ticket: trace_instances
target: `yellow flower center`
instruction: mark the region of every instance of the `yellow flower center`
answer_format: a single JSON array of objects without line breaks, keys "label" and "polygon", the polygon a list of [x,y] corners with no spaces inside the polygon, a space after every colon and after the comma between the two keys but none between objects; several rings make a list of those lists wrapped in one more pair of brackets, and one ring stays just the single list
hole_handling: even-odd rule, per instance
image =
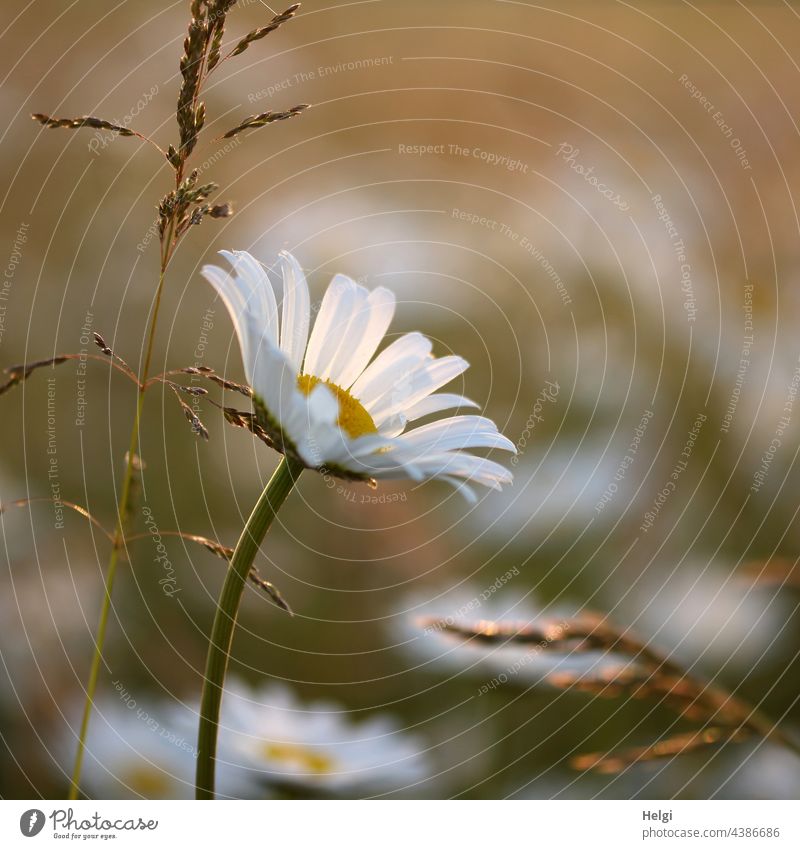
[{"label": "yellow flower center", "polygon": [[121,781],[135,792],[149,799],[164,799],[169,797],[172,787],[170,777],[155,766],[144,764],[134,766],[122,774]]},{"label": "yellow flower center", "polygon": [[377,433],[377,428],[371,416],[358,400],[351,395],[348,391],[327,380],[323,381],[312,375],[298,375],[297,381],[298,387],[305,395],[309,395],[316,385],[322,382],[332,391],[338,402],[339,408],[338,426],[352,438]]},{"label": "yellow flower center", "polygon": [[306,771],[319,775],[332,773],[334,766],[334,761],[329,757],[298,745],[278,743],[265,743],[262,751],[266,758],[270,760],[293,764]]}]

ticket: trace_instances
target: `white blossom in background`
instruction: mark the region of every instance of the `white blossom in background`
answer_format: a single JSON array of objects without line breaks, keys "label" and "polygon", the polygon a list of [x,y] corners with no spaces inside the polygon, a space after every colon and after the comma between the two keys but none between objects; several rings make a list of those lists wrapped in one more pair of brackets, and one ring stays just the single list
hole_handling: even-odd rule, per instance
[{"label": "white blossom in background", "polygon": [[[193,799],[195,794],[196,742],[196,716],[187,708],[178,704],[141,704],[128,692],[121,690],[118,699],[110,698],[97,701],[93,720],[89,726],[83,765],[83,789],[92,799]],[[261,784],[246,773],[228,768],[223,762],[217,770],[218,798],[264,798],[266,794]],[[65,774],[69,774],[77,738],[75,734],[63,735],[56,745],[61,750]]]},{"label": "white blossom in background", "polygon": [[242,772],[268,782],[286,783],[334,794],[370,795],[402,790],[413,796],[415,786],[430,776],[431,769],[424,744],[417,736],[406,732],[390,717],[383,715],[354,719],[343,706],[327,702],[302,703],[287,686],[271,683],[255,689],[235,680],[229,684],[223,701],[220,736],[222,751],[220,758],[230,758],[228,766],[241,768]]}]

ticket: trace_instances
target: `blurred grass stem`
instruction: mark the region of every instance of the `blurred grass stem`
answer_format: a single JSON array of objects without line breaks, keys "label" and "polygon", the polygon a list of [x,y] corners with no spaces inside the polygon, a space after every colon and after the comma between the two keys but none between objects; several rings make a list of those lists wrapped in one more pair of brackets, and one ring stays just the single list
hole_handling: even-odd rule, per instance
[{"label": "blurred grass stem", "polygon": [[139,381],[135,414],[129,442],[126,464],[118,506],[117,519],[112,548],[106,572],[104,593],[95,638],[95,645],[88,679],[85,691],[86,695],[79,734],[78,743],[68,796],[69,800],[77,800],[80,792],[80,781],[88,729],[101,665],[114,584],[121,550],[125,544],[125,533],[139,440],[140,423],[144,404],[144,398],[151,365],[154,343],[167,268],[172,255],[173,241],[173,228],[170,228],[169,235],[162,247],[159,281],[149,327],[145,357]]}]

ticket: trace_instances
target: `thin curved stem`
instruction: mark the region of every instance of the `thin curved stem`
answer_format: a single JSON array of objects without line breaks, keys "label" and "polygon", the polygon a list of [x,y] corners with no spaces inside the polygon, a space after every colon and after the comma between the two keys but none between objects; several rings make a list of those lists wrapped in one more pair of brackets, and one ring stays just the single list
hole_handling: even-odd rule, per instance
[{"label": "thin curved stem", "polygon": [[102,660],[114,582],[116,576],[120,550],[125,544],[125,529],[139,441],[139,431],[144,402],[144,396],[153,353],[154,341],[163,291],[166,268],[169,257],[162,255],[162,263],[148,335],[145,358],[139,383],[136,408],[119,502],[117,521],[112,544],[112,549],[106,573],[105,588],[95,638],[95,644],[86,691],[86,696],[68,797],[71,801],[79,797],[80,781],[87,734]]},{"label": "thin curved stem", "polygon": [[[61,500],[61,504],[65,507],[77,513],[82,516],[107,537],[110,542],[113,542],[114,536],[83,506],[71,501]],[[18,499],[11,502],[0,504],[0,513],[4,512],[8,507],[21,507],[38,503],[53,503],[52,497],[38,497]]]},{"label": "thin curved stem", "polygon": [[214,792],[216,747],[221,700],[237,616],[246,580],[262,541],[280,508],[293,487],[303,467],[297,462],[284,457],[259,498],[242,532],[231,560],[221,592],[212,628],[207,657],[200,712],[196,777],[196,799],[214,799]]}]

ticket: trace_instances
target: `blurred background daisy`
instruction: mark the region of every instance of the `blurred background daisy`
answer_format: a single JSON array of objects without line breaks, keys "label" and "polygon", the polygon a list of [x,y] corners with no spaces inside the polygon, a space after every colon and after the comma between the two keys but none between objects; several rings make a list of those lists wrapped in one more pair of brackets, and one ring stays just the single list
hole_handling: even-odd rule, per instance
[{"label": "blurred background daisy", "polygon": [[303,705],[286,686],[270,683],[253,689],[234,679],[228,686],[221,716],[221,759],[228,758],[253,777],[279,786],[287,785],[302,793],[302,789],[329,795],[384,795],[396,790],[413,796],[417,787],[433,774],[424,743],[418,736],[405,732],[388,715],[354,716],[335,702],[319,701]]}]

